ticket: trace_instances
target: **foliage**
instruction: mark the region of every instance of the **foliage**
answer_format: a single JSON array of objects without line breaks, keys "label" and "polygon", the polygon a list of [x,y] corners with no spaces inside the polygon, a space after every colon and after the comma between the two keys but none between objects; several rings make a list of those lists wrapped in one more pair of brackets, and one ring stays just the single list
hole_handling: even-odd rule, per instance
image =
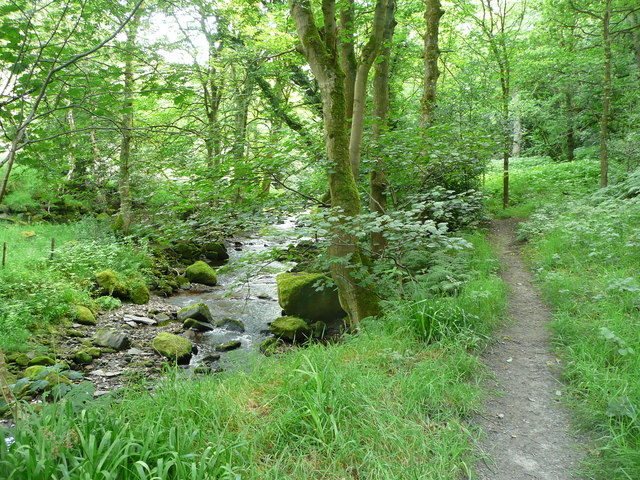
[{"label": "foliage", "polygon": [[[89,218],[76,223],[61,225],[29,225],[36,235],[25,239],[20,233],[25,229],[21,226],[7,226],[0,231],[0,243],[7,242],[7,265],[0,272],[0,326],[3,332],[0,342],[0,348],[10,351],[27,347],[26,340],[33,331],[58,323],[71,315],[73,304],[89,304],[94,275],[99,271],[110,268],[126,273],[131,278],[144,279],[149,263],[148,254],[144,246],[135,246],[129,241],[117,240],[107,226],[94,219]],[[54,237],[57,246],[51,259],[50,242]]]}]

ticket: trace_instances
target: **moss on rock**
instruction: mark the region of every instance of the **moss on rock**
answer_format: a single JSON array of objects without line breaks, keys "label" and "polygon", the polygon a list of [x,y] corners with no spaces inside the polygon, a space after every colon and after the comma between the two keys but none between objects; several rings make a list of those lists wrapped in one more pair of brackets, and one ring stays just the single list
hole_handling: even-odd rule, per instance
[{"label": "moss on rock", "polygon": [[183,327],[186,329],[190,329],[198,331],[208,331],[213,330],[213,325],[206,322],[202,322],[192,318],[187,318],[184,322]]},{"label": "moss on rock", "polygon": [[185,270],[185,276],[189,281],[206,285],[212,286],[217,284],[217,277],[215,271],[208,265],[202,261],[197,261]]},{"label": "moss on rock", "polygon": [[207,305],[201,302],[194,304],[183,308],[178,311],[177,316],[178,321],[184,321],[190,318],[202,322],[213,323],[213,318]]},{"label": "moss on rock", "polygon": [[130,290],[129,297],[132,302],[139,305],[146,304],[150,301],[150,293],[146,285],[142,284],[143,283],[138,283],[133,285]]},{"label": "moss on rock", "polygon": [[118,280],[116,273],[111,270],[105,270],[95,275],[96,280],[100,294],[112,296],[125,300],[129,298],[129,290],[126,284]]},{"label": "moss on rock", "polygon": [[14,353],[16,354],[8,355],[6,358],[7,362],[19,366],[24,367],[28,365],[30,360],[30,358],[24,353]]},{"label": "moss on rock", "polygon": [[229,351],[237,349],[241,347],[241,341],[237,340],[233,340],[235,341],[230,341],[220,345],[217,345],[215,348],[216,351],[223,352]]},{"label": "moss on rock", "polygon": [[75,318],[76,322],[83,325],[87,325],[92,326],[97,325],[97,321],[93,313],[90,309],[85,306],[79,305],[75,305]]},{"label": "moss on rock", "polygon": [[203,251],[204,255],[208,260],[217,261],[227,260],[229,257],[227,250],[225,246],[222,242],[211,242],[203,245]]},{"label": "moss on rock", "polygon": [[284,317],[280,317],[273,321],[270,326],[271,332],[278,337],[285,338],[292,341],[299,341],[307,339],[311,332],[310,328],[305,320],[301,318],[292,316],[286,316]]},{"label": "moss on rock", "polygon": [[188,363],[191,357],[191,353],[193,348],[192,343],[186,338],[166,332],[161,332],[153,339],[152,346],[156,352],[170,360],[182,364]]},{"label": "moss on rock", "polygon": [[51,366],[55,365],[55,361],[51,358],[47,356],[37,356],[29,360],[28,364],[29,366],[40,365],[47,366]]},{"label": "moss on rock", "polygon": [[92,362],[93,358],[90,354],[85,351],[79,351],[75,353],[74,353],[71,358],[73,362],[79,365],[86,364],[88,364]]},{"label": "moss on rock", "polygon": [[[276,278],[277,282],[279,303],[286,315],[302,318],[311,322],[322,321],[329,323],[345,317],[346,313],[342,309],[340,305],[337,290],[330,279],[325,274],[300,272],[298,273],[281,273]],[[323,286],[321,290],[316,289],[319,283]]]},{"label": "moss on rock", "polygon": [[34,379],[35,378],[43,371],[46,370],[46,366],[42,365],[34,365],[29,367],[24,371],[23,376],[26,377]]}]

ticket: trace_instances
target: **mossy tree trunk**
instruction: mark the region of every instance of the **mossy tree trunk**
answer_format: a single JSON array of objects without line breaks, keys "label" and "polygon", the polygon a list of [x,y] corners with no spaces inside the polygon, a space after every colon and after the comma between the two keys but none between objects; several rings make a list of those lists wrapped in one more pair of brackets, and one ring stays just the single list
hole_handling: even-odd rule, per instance
[{"label": "mossy tree trunk", "polygon": [[436,93],[437,83],[440,73],[438,66],[438,59],[440,55],[439,42],[438,44],[440,20],[445,11],[441,8],[440,0],[425,0],[425,8],[424,17],[426,28],[424,39],[424,71],[423,92],[421,100],[422,111],[421,118],[421,125],[424,129],[429,126],[434,122],[436,103]]},{"label": "mossy tree trunk", "polygon": [[[338,30],[336,20],[336,0],[322,0],[322,13],[324,24],[322,37],[316,24],[309,0],[291,0],[291,12],[301,44],[301,50],[308,62],[320,88],[322,98],[325,139],[325,145],[328,161],[331,205],[348,218],[358,215],[360,211],[360,201],[349,157],[349,133],[345,94],[345,76],[341,69],[338,51]],[[333,236],[329,251],[331,259],[331,274],[337,285],[341,304],[349,316],[351,324],[355,326],[365,317],[377,314],[379,307],[376,297],[370,292],[362,288],[354,277],[354,272],[363,267],[361,257],[356,244],[356,239],[351,232],[341,226],[341,222],[335,222],[332,229]]]},{"label": "mossy tree trunk", "polygon": [[[395,0],[388,0],[387,5],[384,33],[382,42],[381,59],[375,66],[373,85],[374,107],[374,114],[373,135],[375,144],[388,129],[388,117],[390,106],[390,93],[389,78],[391,43],[396,23],[394,15],[395,9]],[[385,167],[382,155],[377,153],[375,164],[370,173],[370,211],[379,215],[385,214],[387,209],[387,178],[385,174]],[[386,239],[383,232],[371,232],[371,249],[376,254],[380,254],[386,249]]]},{"label": "mossy tree trunk", "polygon": [[122,234],[129,235],[132,223],[132,199],[130,181],[134,111],[133,100],[135,83],[133,58],[140,17],[138,12],[127,27],[127,37],[125,45],[124,94],[124,102],[120,128],[121,134],[121,144],[119,160],[119,173],[120,223]]},{"label": "mossy tree trunk", "polygon": [[351,117],[351,128],[349,148],[350,160],[352,166],[353,174],[357,182],[360,170],[361,147],[364,128],[364,123],[368,78],[370,70],[380,51],[382,45],[386,22],[387,4],[388,0],[379,0],[376,2],[372,30],[367,42],[364,46],[358,63],[354,86],[353,99],[353,109]]},{"label": "mossy tree trunk", "polygon": [[608,139],[609,121],[611,105],[612,83],[612,58],[611,45],[610,24],[612,9],[611,0],[606,0],[604,14],[602,18],[602,35],[604,51],[604,69],[602,111],[600,121],[600,138],[599,153],[601,170],[600,177],[600,187],[603,188],[608,185]]}]

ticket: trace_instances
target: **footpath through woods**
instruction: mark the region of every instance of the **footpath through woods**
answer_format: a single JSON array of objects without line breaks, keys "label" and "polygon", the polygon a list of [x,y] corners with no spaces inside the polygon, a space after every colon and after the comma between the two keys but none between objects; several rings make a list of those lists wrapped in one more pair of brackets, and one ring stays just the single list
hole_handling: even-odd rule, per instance
[{"label": "footpath through woods", "polygon": [[484,414],[477,419],[486,435],[482,449],[487,458],[476,465],[479,479],[504,480],[536,479],[545,480],[578,480],[582,478],[576,472],[582,457],[580,450],[582,441],[570,431],[568,413],[561,402],[562,386],[557,377],[559,367],[558,361],[549,351],[549,335],[546,325],[551,317],[550,310],[540,299],[529,271],[524,264],[516,238],[515,229],[518,223],[516,219],[494,220],[492,227],[492,241],[497,247],[503,271],[502,275],[509,288],[507,316],[514,321],[497,334],[497,342],[482,356],[494,378],[488,386],[496,394],[487,402]]}]

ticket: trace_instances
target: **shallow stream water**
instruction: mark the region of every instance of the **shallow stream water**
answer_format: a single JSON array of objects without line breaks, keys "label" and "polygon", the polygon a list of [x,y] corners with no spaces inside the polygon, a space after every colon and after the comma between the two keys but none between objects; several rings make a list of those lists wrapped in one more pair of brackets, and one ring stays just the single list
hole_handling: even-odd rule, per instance
[{"label": "shallow stream water", "polygon": [[[276,275],[290,269],[294,263],[266,260],[259,257],[275,247],[283,248],[296,241],[294,233],[296,221],[292,216],[279,225],[272,226],[258,234],[237,237],[227,241],[227,247],[230,258],[218,274],[218,284],[209,291],[186,291],[170,298],[169,302],[179,307],[187,306],[201,302],[209,307],[215,322],[227,318],[242,321],[245,327],[245,332],[241,333],[225,328],[216,327],[211,331],[200,334],[194,341],[199,352],[191,358],[191,366],[199,365],[207,355],[221,353],[221,358],[216,365],[228,368],[233,365],[236,369],[253,353],[257,351],[260,344],[269,334],[268,324],[281,315],[281,308],[278,303]],[[235,340],[241,341],[241,348],[227,353],[216,352],[216,346]]]}]

